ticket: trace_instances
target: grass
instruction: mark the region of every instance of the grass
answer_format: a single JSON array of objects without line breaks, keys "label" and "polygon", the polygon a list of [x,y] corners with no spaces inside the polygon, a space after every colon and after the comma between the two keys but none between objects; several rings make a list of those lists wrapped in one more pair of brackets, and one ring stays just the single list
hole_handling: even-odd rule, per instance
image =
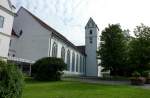
[{"label": "grass", "polygon": [[27,81],[23,94],[23,98],[150,98],[150,90],[143,89],[130,86],[124,85],[111,85],[95,84],[83,83],[76,81],[69,81],[51,82],[41,82],[31,81]]}]

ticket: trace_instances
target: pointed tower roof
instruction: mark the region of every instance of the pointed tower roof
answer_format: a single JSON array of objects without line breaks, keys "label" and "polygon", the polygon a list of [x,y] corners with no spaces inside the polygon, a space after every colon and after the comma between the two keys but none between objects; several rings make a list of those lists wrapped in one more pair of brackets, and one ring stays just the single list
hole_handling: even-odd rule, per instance
[{"label": "pointed tower roof", "polygon": [[91,27],[89,28],[94,28],[95,27],[99,30],[98,26],[97,25],[91,17],[90,18],[85,27],[86,28]]}]

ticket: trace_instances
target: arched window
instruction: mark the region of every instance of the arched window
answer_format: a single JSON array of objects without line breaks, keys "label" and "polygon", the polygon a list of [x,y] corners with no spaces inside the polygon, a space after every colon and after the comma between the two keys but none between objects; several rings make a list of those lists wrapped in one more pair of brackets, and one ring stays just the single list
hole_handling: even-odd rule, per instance
[{"label": "arched window", "polygon": [[68,49],[67,54],[67,69],[69,72],[70,68],[70,51]]},{"label": "arched window", "polygon": [[80,56],[80,72],[82,72],[82,56]]},{"label": "arched window", "polygon": [[63,46],[61,49],[61,57],[64,61],[65,63],[65,48]]},{"label": "arched window", "polygon": [[54,41],[52,49],[52,57],[57,57],[57,45]]},{"label": "arched window", "polygon": [[75,53],[73,51],[72,56],[72,72],[76,71],[75,70]]},{"label": "arched window", "polygon": [[83,73],[85,73],[85,57],[83,57]]},{"label": "arched window", "polygon": [[78,54],[76,57],[76,72],[78,72],[78,65],[79,67],[78,62]]},{"label": "arched window", "polygon": [[90,31],[90,35],[92,35],[93,31],[91,29]]}]

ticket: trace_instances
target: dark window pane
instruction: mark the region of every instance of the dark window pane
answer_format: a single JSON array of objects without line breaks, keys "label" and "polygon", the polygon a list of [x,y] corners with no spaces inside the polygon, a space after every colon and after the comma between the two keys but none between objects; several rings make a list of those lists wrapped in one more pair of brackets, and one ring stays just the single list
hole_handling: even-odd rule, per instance
[{"label": "dark window pane", "polygon": [[91,31],[93,30],[90,30],[90,34],[91,36],[93,32]]},{"label": "dark window pane", "polygon": [[3,28],[4,21],[4,17],[2,16],[0,16],[0,28]]}]

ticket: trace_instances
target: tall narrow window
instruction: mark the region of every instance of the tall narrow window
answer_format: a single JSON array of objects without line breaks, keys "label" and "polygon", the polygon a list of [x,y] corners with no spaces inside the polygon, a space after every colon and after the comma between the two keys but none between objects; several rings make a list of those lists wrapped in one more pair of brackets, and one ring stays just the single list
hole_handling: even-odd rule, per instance
[{"label": "tall narrow window", "polygon": [[0,28],[3,28],[4,22],[4,17],[2,16],[0,16]]},{"label": "tall narrow window", "polygon": [[75,53],[73,51],[72,56],[72,72],[76,71],[74,70],[75,68]]},{"label": "tall narrow window", "polygon": [[57,45],[54,41],[52,49],[52,57],[57,57]]},{"label": "tall narrow window", "polygon": [[92,45],[93,42],[93,38],[91,37],[89,37],[89,40]]},{"label": "tall narrow window", "polygon": [[70,71],[70,51],[68,49],[67,54],[67,70]]},{"label": "tall narrow window", "polygon": [[78,54],[76,57],[76,71],[77,73],[79,68],[77,67],[79,66],[78,63]]},{"label": "tall narrow window", "polygon": [[93,32],[91,31],[93,30],[90,30],[90,34],[91,36]]},{"label": "tall narrow window", "polygon": [[83,73],[85,73],[85,57],[83,57]]},{"label": "tall narrow window", "polygon": [[10,40],[9,46],[11,46],[12,40]]},{"label": "tall narrow window", "polygon": [[82,72],[82,56],[80,56],[80,72]]},{"label": "tall narrow window", "polygon": [[21,36],[23,32],[22,29],[19,34],[19,36]]},{"label": "tall narrow window", "polygon": [[64,61],[65,63],[65,48],[63,46],[61,49],[61,57]]}]

